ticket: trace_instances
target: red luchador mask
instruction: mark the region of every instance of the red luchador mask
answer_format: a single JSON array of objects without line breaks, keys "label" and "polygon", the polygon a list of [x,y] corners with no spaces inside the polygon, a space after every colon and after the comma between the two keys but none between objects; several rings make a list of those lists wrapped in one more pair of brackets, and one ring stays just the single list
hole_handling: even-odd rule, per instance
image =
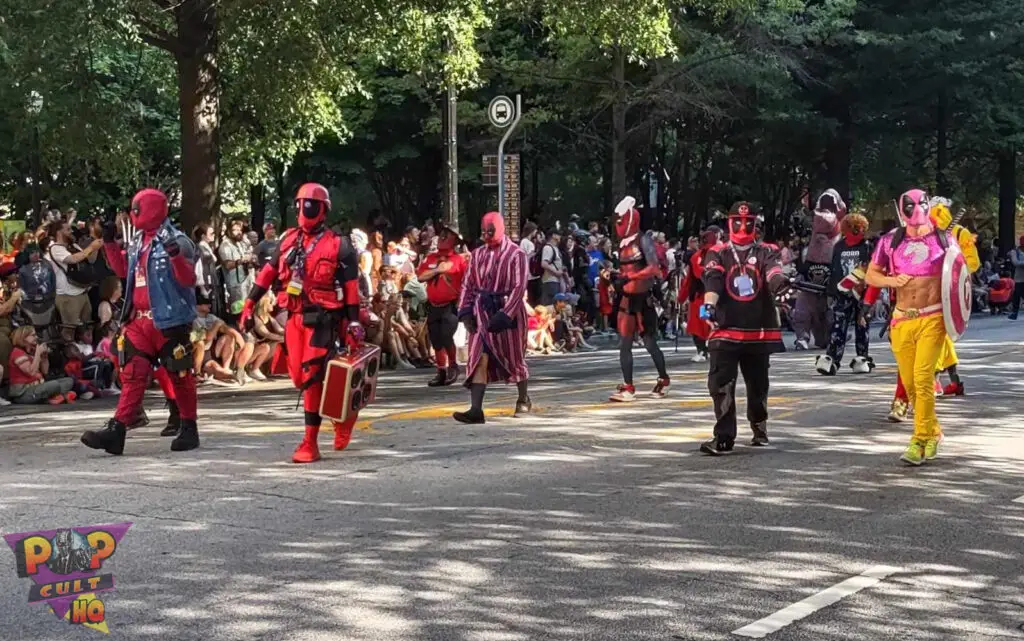
[{"label": "red luchador mask", "polygon": [[617,236],[621,241],[637,234],[639,230],[640,220],[639,212],[634,207],[636,202],[633,197],[627,196],[616,206],[615,211],[616,216],[615,225]]}]

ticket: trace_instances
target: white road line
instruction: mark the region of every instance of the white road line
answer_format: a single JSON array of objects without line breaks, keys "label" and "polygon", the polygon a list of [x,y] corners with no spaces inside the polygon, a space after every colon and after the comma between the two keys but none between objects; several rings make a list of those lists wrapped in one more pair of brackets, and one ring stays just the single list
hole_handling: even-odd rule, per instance
[{"label": "white road line", "polygon": [[829,606],[848,596],[874,585],[901,568],[881,565],[871,568],[856,576],[841,582],[808,598],[787,607],[767,617],[736,630],[732,634],[752,638],[762,638],[798,620],[806,617],[818,610]]},{"label": "white road line", "polygon": [[1024,504],[1024,496],[1022,496],[1012,500],[1013,503],[1020,503]]}]

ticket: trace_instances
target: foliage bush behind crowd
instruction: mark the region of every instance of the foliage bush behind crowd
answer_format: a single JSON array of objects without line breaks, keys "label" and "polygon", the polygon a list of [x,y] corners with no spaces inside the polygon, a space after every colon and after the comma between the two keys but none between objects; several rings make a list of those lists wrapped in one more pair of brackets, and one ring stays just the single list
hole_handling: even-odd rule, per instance
[{"label": "foliage bush behind crowd", "polygon": [[[10,3],[0,25],[0,203],[19,217],[40,197],[57,206],[120,207],[139,185],[158,185],[179,199],[186,228],[221,211],[252,211],[255,218],[285,216],[297,184],[314,179],[332,187],[336,216],[360,223],[374,209],[386,214],[396,227],[441,215],[443,156],[440,115],[448,82],[458,89],[460,205],[467,232],[496,200],[495,189],[482,186],[481,155],[495,151],[500,133],[487,123],[486,105],[497,94],[523,94],[526,114],[509,150],[522,156],[523,213],[544,223],[578,212],[585,219],[604,217],[627,191],[645,200],[648,224],[667,229],[682,217],[684,232],[692,232],[715,210],[743,197],[763,206],[769,235],[784,231],[805,194],[834,185],[875,218],[893,218],[892,198],[912,184],[922,184],[970,209],[969,223],[1012,247],[1024,104],[1024,22],[1013,0],[572,0],[263,0],[24,0]],[[649,202],[652,176],[657,178],[656,202]],[[43,177],[35,195],[29,176]]]}]

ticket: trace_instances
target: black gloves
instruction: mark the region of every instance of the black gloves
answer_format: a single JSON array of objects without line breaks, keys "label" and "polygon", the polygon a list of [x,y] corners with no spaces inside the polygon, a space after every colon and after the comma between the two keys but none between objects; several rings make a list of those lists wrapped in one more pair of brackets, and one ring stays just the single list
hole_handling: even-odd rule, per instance
[{"label": "black gloves", "polygon": [[510,330],[516,328],[516,321],[510,317],[503,311],[499,311],[489,319],[488,326],[488,331],[495,332]]},{"label": "black gloves", "polygon": [[470,315],[465,316],[460,319],[470,334],[474,334],[478,331],[478,327],[476,319],[473,314],[468,314]]},{"label": "black gloves", "polygon": [[180,254],[181,249],[178,243],[175,232],[170,226],[165,224],[158,229],[156,236],[167,252],[170,257],[174,257]]}]

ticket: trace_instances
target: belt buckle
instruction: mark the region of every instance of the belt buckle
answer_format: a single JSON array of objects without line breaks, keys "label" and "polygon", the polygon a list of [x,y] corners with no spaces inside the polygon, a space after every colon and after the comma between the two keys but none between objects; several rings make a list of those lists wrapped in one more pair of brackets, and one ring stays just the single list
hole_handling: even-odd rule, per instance
[{"label": "belt buckle", "polygon": [[920,317],[920,310],[916,308],[905,310],[905,317],[909,319],[915,319]]},{"label": "belt buckle", "polygon": [[148,310],[144,311],[136,311],[136,318],[145,318],[152,319],[152,310]]}]

